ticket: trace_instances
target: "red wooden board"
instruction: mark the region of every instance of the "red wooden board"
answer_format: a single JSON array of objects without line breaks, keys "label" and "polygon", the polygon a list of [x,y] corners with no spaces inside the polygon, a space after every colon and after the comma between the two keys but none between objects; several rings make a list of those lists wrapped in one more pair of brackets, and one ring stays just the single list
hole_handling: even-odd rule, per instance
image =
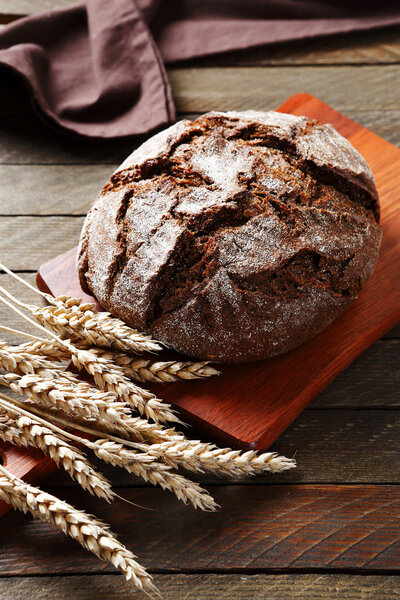
[{"label": "red wooden board", "polygon": [[[314,118],[323,123],[330,122],[362,153],[374,173],[380,197],[382,212],[383,241],[376,270],[358,299],[339,319],[317,337],[283,356],[246,365],[224,366],[220,377],[207,380],[153,387],[159,396],[179,409],[183,419],[190,423],[207,438],[236,447],[264,449],[270,445],[299,414],[315,396],[360,354],[400,320],[400,150],[391,144],[309,95],[301,94],[291,97],[280,107],[280,111]],[[88,298],[80,289],[75,267],[75,248],[42,265],[38,277],[38,286],[54,294],[65,294]]]}]

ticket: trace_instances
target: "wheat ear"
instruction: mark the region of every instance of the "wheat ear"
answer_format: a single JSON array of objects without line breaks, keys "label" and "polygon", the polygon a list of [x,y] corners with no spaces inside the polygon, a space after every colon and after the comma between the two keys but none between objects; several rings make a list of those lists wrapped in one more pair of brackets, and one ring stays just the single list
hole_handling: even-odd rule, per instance
[{"label": "wheat ear", "polygon": [[[194,362],[188,361],[184,362],[178,361],[156,361],[135,358],[126,353],[97,347],[85,348],[99,357],[112,362],[123,369],[126,376],[141,382],[169,383],[184,380],[202,379],[221,374],[218,370],[210,366],[208,361]],[[63,347],[51,340],[43,340],[33,336],[35,341],[19,346],[36,355],[43,354],[54,360],[65,360],[69,355]],[[86,349],[78,342],[73,343],[79,349]],[[23,335],[23,333],[13,329],[13,333]]]},{"label": "wheat ear", "polygon": [[[159,343],[147,335],[128,326],[122,321],[105,312],[97,312],[93,303],[83,303],[82,299],[65,296],[54,297],[41,291],[1,263],[0,268],[24,285],[47,300],[53,309],[45,316],[37,315],[42,325],[47,318],[54,322],[45,323],[52,327],[56,332],[69,338],[74,335],[92,345],[137,353],[150,352],[156,352],[162,349]],[[39,307],[24,304],[26,308],[39,309]]]},{"label": "wheat ear", "polygon": [[63,337],[72,338],[78,338],[90,346],[96,346],[131,352],[138,354],[145,352],[157,352],[162,349],[159,343],[143,333],[129,327],[124,323],[107,312],[97,312],[93,304],[83,303],[78,299],[60,296],[55,298],[47,298],[52,305],[44,307],[29,305],[29,310],[41,324],[49,327]]},{"label": "wheat ear", "polygon": [[[129,378],[125,376],[123,368],[87,350],[77,348],[68,340],[63,340],[53,333],[48,331],[40,324],[35,325],[52,336],[58,344],[68,352],[74,364],[80,369],[84,368],[95,379],[95,383],[102,389],[106,389],[114,393],[133,408],[138,410],[140,414],[151,419],[156,423],[181,422],[169,405],[160,401],[153,393],[134,384]],[[0,296],[0,300],[29,322],[36,324],[4,298]],[[7,292],[5,293],[15,302],[25,306]],[[44,340],[43,348],[48,343]],[[0,285],[0,290],[4,290]]]},{"label": "wheat ear", "polygon": [[257,454],[254,450],[245,453],[227,448],[217,448],[211,444],[206,444],[199,441],[186,440],[181,434],[174,434],[171,430],[167,435],[164,443],[147,447],[146,451],[150,452],[153,456],[161,459],[168,464],[176,468],[180,466],[192,471],[211,471],[222,475],[241,476],[255,474],[267,471],[276,472],[295,467],[295,461],[272,453]]},{"label": "wheat ear", "polygon": [[196,483],[179,474],[172,472],[171,467],[162,462],[155,461],[154,457],[148,454],[128,450],[121,445],[109,440],[101,439],[92,442],[86,442],[87,447],[91,448],[95,454],[105,462],[120,467],[154,485],[157,485],[174,493],[177,498],[186,504],[191,503],[193,507],[208,511],[215,511],[217,506],[213,498],[200,486]]},{"label": "wheat ear", "polygon": [[144,383],[148,382],[163,383],[169,383],[181,380],[203,379],[219,374],[219,371],[210,366],[207,361],[200,362],[160,361],[156,361],[134,358],[126,353],[106,350],[98,348],[90,348],[90,351],[99,357],[112,362],[122,368],[126,376]]},{"label": "wheat ear", "polygon": [[165,462],[175,468],[182,467],[193,472],[213,472],[220,475],[226,475],[240,477],[258,474],[265,472],[280,472],[296,467],[294,459],[289,459],[274,452],[258,454],[254,451],[244,452],[227,448],[219,448],[211,444],[193,440],[177,440],[148,446],[145,451],[156,458],[162,457]]},{"label": "wheat ear", "polygon": [[114,393],[122,400],[133,408],[138,410],[141,415],[153,420],[156,423],[181,422],[177,416],[172,410],[169,404],[161,402],[153,393],[134,384],[129,378],[125,376],[123,368],[102,357],[98,356],[90,350],[81,350],[77,349],[71,356],[74,365],[79,369],[84,368],[94,378],[96,385],[102,389],[105,389]]},{"label": "wheat ear", "polygon": [[123,573],[127,580],[131,580],[139,589],[149,593],[157,593],[151,577],[146,571],[135,559],[134,555],[114,537],[107,526],[92,516],[80,510],[54,496],[28,484],[13,475],[4,467],[0,465],[0,498],[15,508],[24,512],[30,512],[33,516],[50,523],[75,540],[99,558],[113,565]]},{"label": "wheat ear", "polygon": [[123,370],[116,365],[112,365],[100,358],[95,356],[86,350],[79,350],[68,340],[63,340],[53,332],[47,330],[41,323],[36,323],[14,305],[18,305],[28,310],[43,310],[36,307],[27,305],[16,298],[0,285],[0,291],[12,301],[10,302],[0,295],[0,301],[24,319],[46,333],[49,334],[71,353],[71,358],[78,369],[85,368],[94,378],[97,385],[102,388],[106,386],[118,395],[123,394],[124,400],[143,414],[152,419],[157,423],[176,422],[181,422],[169,405],[161,402],[154,394],[135,385],[123,374]]},{"label": "wheat ear", "polygon": [[6,412],[1,413],[8,417],[8,421],[0,423],[0,438],[4,441],[16,445],[26,447],[34,447],[39,449],[50,457],[58,466],[63,468],[71,478],[76,480],[83,489],[96,496],[105,499],[108,503],[115,497],[108,480],[101,474],[97,472],[87,459],[85,455],[49,429],[43,426],[35,419],[25,416],[19,416],[16,412],[12,415]]}]

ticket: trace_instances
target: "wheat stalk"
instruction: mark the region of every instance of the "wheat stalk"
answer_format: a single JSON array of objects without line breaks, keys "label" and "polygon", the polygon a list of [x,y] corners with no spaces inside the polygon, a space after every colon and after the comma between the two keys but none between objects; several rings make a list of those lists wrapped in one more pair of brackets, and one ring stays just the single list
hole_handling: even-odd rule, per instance
[{"label": "wheat stalk", "polygon": [[27,375],[20,377],[14,374],[0,375],[0,383],[8,386],[15,392],[26,396],[35,404],[41,407],[58,410],[69,416],[73,416],[75,420],[87,421],[109,432],[115,432],[123,436],[141,441],[149,441],[153,443],[170,440],[172,436],[172,430],[164,429],[138,417],[132,417],[127,414],[125,404],[115,402],[99,411],[99,406],[93,405],[92,412],[88,414],[88,405],[81,408],[79,399],[72,397],[71,402],[62,395],[62,388],[57,380],[42,379],[37,375]]},{"label": "wheat stalk", "polygon": [[217,474],[241,477],[258,474],[265,472],[281,472],[295,467],[295,461],[273,452],[258,454],[254,451],[244,452],[227,448],[219,448],[211,444],[187,439],[183,440],[174,440],[141,448],[154,457],[162,457],[165,462],[175,468],[181,467],[193,472],[200,472],[209,471]]},{"label": "wheat stalk", "polygon": [[[107,312],[97,312],[93,303],[83,303],[82,299],[65,296],[54,297],[41,291],[0,263],[0,268],[24,285],[46,299],[51,306],[41,308],[33,305],[29,305],[16,301],[27,309],[44,325],[48,325],[57,333],[68,338],[75,336],[86,342],[89,346],[93,345],[101,347],[133,352],[139,354],[146,352],[157,352],[162,349],[159,343],[147,335],[127,326],[124,322]],[[11,296],[4,288],[0,287],[1,291]]]},{"label": "wheat stalk", "polygon": [[18,416],[18,410],[12,416],[9,411],[0,414],[7,417],[7,421],[0,423],[0,438],[4,441],[18,446],[38,448],[50,457],[58,466],[63,468],[71,478],[76,480],[83,489],[98,497],[102,498],[109,502],[114,498],[114,494],[108,481],[103,475],[97,472],[87,459],[85,455],[48,428],[43,426],[35,419],[25,416]]},{"label": "wheat stalk", "polygon": [[0,498],[17,509],[30,513],[41,520],[50,523],[75,540],[99,558],[113,565],[123,573],[127,580],[131,580],[139,589],[149,593],[156,593],[156,589],[149,574],[135,559],[134,555],[114,537],[107,526],[94,517],[80,510],[52,495],[28,484],[13,475],[4,467],[0,465]]},{"label": "wheat stalk", "polygon": [[199,441],[186,440],[182,435],[170,430],[163,442],[157,445],[153,444],[150,451],[154,457],[160,458],[173,467],[181,466],[192,471],[211,471],[221,474],[237,476],[249,475],[267,471],[275,472],[284,470],[296,466],[293,460],[271,453],[267,453],[260,455],[253,451],[245,453],[227,448],[217,448],[210,444],[206,444]]},{"label": "wheat stalk", "polygon": [[[51,344],[48,340],[27,344],[16,348],[26,358],[25,363],[30,363],[30,357],[26,357],[26,352],[33,348],[36,357],[40,353],[46,353],[57,360],[65,359],[68,354],[71,358],[73,363],[80,369],[84,368],[94,378],[96,385],[113,393],[119,398],[133,408],[138,410],[140,414],[152,419],[156,423],[181,422],[169,405],[160,401],[153,393],[134,384],[124,373],[124,368],[112,363],[111,359],[100,356],[90,350],[77,348],[67,340],[62,340],[55,335],[55,343]],[[4,348],[5,344],[3,341],[3,350],[0,344],[0,359],[6,360],[5,353],[10,354],[10,349]],[[36,364],[43,364],[44,358],[36,358]],[[11,370],[12,361],[8,365],[4,361],[4,368]]]},{"label": "wheat stalk", "polygon": [[148,336],[129,327],[124,323],[107,312],[97,312],[92,304],[82,303],[80,299],[68,298],[64,295],[49,299],[53,306],[39,307],[32,305],[27,305],[30,311],[39,323],[50,328],[63,337],[70,338],[77,338],[84,341],[88,345],[132,352],[138,354],[145,352],[156,352],[161,350],[160,344]]},{"label": "wheat stalk", "polygon": [[245,453],[227,448],[216,448],[215,446],[198,441],[186,440],[182,435],[169,433],[169,440],[159,444],[150,446],[151,450],[147,449],[154,456],[160,458],[173,467],[181,466],[192,471],[212,471],[216,473],[234,476],[241,476],[255,474],[267,471],[275,472],[295,467],[294,461],[277,455],[273,453],[267,453],[260,455],[253,451]]},{"label": "wheat stalk", "polygon": [[[155,485],[160,485],[163,489],[167,489],[174,493],[178,499],[186,503],[190,502],[195,508],[211,511],[216,509],[216,505],[212,497],[207,494],[199,485],[178,474],[172,472],[171,467],[161,462],[155,461],[154,456],[141,452],[128,450],[123,446],[124,440],[97,439],[93,442],[68,431],[63,430],[49,420],[49,416],[29,406],[24,408],[19,402],[0,393],[0,405],[7,411],[17,412],[31,420],[31,410],[35,415],[35,420],[38,424],[47,428],[52,432],[90,449],[105,462],[125,469],[130,473],[134,474]],[[64,425],[71,426],[71,424],[62,420],[57,416],[57,420]],[[88,433],[97,434],[99,433],[88,430]]]},{"label": "wheat stalk", "polygon": [[212,511],[216,510],[217,506],[213,498],[202,488],[196,483],[179,474],[172,472],[171,467],[162,462],[156,461],[152,455],[145,453],[140,453],[128,450],[121,445],[109,440],[101,439],[94,442],[86,442],[87,447],[91,448],[95,454],[105,462],[120,467],[154,485],[157,485],[174,493],[177,498],[186,504],[191,503],[194,508],[200,508],[201,510]]},{"label": "wheat stalk", "polygon": [[61,410],[66,414],[95,422],[98,427],[143,441],[146,440],[155,442],[170,439],[171,435],[158,425],[130,415],[130,408],[125,402],[121,402],[113,392],[104,392],[77,378],[75,374],[68,371],[60,371],[57,364],[52,363],[45,358],[41,358],[26,351],[29,345],[19,346],[14,349],[6,346],[1,347],[0,341],[0,366],[21,377],[14,377],[9,374],[0,376],[0,380],[18,393],[25,394],[39,406]]},{"label": "wheat stalk", "polygon": [[97,355],[90,350],[85,350],[75,349],[71,356],[72,361],[75,366],[80,369],[83,367],[94,379],[97,386],[112,392],[133,408],[138,410],[141,415],[153,420],[155,423],[182,422],[172,410],[169,404],[161,402],[153,393],[138,386],[131,381],[124,373],[123,368],[113,363],[109,360]]},{"label": "wheat stalk", "polygon": [[[33,374],[39,369],[58,369],[60,365],[49,360],[50,355],[43,357],[41,352],[37,351],[30,352],[29,343],[24,345],[16,346],[9,346],[5,341],[0,339],[0,367],[6,371],[8,371],[20,374]],[[34,343],[35,350],[36,349],[44,344]],[[58,355],[60,360],[62,360],[60,352]],[[66,353],[64,349],[64,358]],[[46,344],[46,346],[50,346],[50,344]]]},{"label": "wheat stalk", "polygon": [[[117,365],[122,367],[126,376],[144,383],[146,382],[167,383],[181,380],[204,379],[221,373],[209,365],[208,361],[194,362],[188,361],[184,362],[178,361],[153,361],[146,359],[137,359],[123,352],[119,352],[96,347],[91,347],[87,349],[97,356],[113,361]],[[55,341],[41,339],[36,336],[31,337],[35,340],[19,346],[22,351],[27,351],[38,356],[43,354],[54,360],[64,360],[69,357],[69,353]],[[80,349],[86,348],[78,342],[74,344]],[[12,330],[12,332],[21,335],[25,334],[17,330]]]},{"label": "wheat stalk", "polygon": [[[125,376],[122,368],[100,357],[96,357],[91,351],[77,349],[70,341],[62,339],[54,333],[48,331],[42,324],[36,324],[39,329],[49,334],[70,352],[72,361],[79,369],[84,368],[93,376],[97,385],[103,389],[110,389],[142,414],[158,423],[175,422],[181,422],[169,405],[161,402],[154,394],[135,385]],[[40,311],[44,310],[34,306],[27,305],[16,298],[0,285],[0,291],[8,297],[14,304],[11,303],[0,295],[0,301],[33,325],[35,323],[17,308],[15,304],[27,309]]]}]

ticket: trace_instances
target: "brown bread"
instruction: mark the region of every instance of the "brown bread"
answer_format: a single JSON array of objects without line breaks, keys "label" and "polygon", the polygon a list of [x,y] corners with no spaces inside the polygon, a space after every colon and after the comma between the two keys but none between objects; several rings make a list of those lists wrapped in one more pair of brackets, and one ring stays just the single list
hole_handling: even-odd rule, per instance
[{"label": "brown bread", "polygon": [[373,176],[366,162],[350,144],[329,125],[320,125],[305,118],[273,112],[247,112],[209,113],[194,121],[181,121],[150,139],[131,155],[114,174],[89,212],[82,231],[78,264],[81,283],[84,289],[93,293],[102,305],[130,325],[142,329],[169,346],[194,357],[231,362],[249,361],[286,352],[318,333],[336,318],[357,296],[374,269],[380,245],[379,204]]}]

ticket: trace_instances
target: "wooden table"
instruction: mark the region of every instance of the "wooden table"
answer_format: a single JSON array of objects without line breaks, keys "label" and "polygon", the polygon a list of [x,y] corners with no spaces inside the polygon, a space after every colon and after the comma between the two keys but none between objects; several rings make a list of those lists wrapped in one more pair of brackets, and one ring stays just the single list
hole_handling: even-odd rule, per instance
[{"label": "wooden table", "polygon": [[[84,494],[60,473],[48,480],[43,487],[105,519],[152,573],[166,600],[270,599],[274,598],[391,599],[400,595],[400,365],[400,329],[399,325],[373,346],[316,399],[276,443],[275,450],[298,459],[297,471],[240,482],[201,478],[223,508],[217,514],[201,514],[181,505],[169,494],[143,484],[116,470],[108,472],[120,494],[139,504],[155,509],[149,513],[118,502],[111,507]],[[366,34],[293,44],[284,48],[264,49],[205,60],[168,69],[180,116],[192,116],[211,109],[273,109],[294,92],[309,92],[394,143],[400,146],[400,28]],[[40,263],[76,244],[85,213],[96,194],[115,166],[132,150],[131,143],[84,142],[60,136],[43,125],[32,112],[15,78],[0,79],[0,220],[1,260],[31,281]],[[71,598],[75,600],[122,599],[135,597],[136,592],[116,573],[50,527],[21,514],[10,513],[0,522],[0,600],[33,600]],[[0,21],[6,22],[20,15],[63,4],[56,0],[0,0]],[[0,320],[16,328],[22,323],[0,307]],[[0,275],[0,284],[23,293],[6,275]],[[25,298],[34,300],[34,294],[27,292]]]}]

